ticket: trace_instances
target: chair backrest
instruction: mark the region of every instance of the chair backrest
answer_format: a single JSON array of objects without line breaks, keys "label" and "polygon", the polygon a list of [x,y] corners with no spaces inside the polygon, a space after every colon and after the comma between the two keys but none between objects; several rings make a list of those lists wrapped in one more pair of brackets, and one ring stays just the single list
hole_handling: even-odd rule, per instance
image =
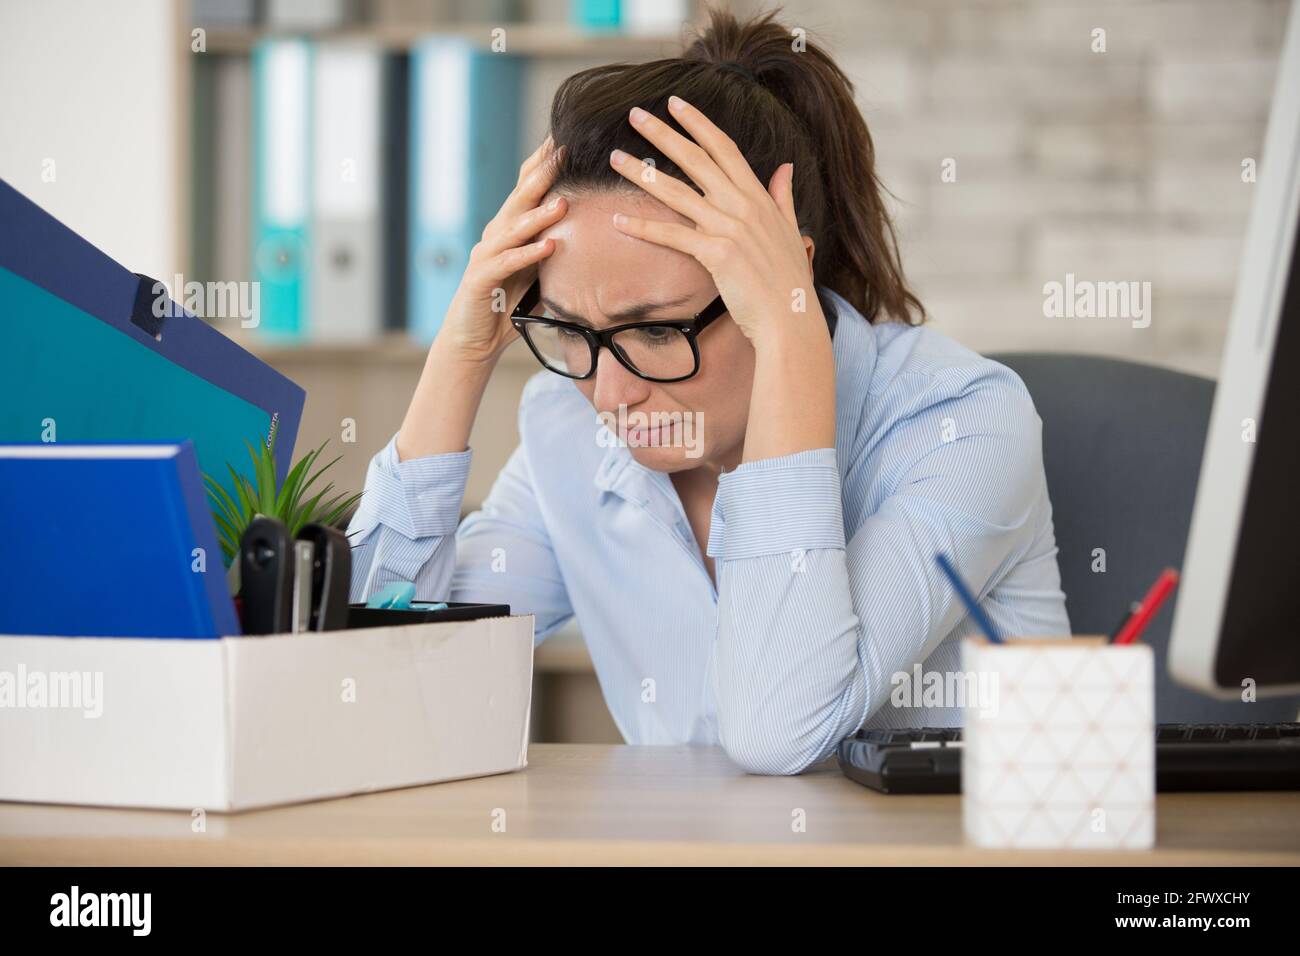
[{"label": "chair backrest", "polygon": [[[1026,384],[1043,422],[1043,452],[1068,613],[1075,634],[1101,634],[1113,632],[1131,602],[1140,599],[1164,567],[1182,567],[1214,391],[1211,379],[1109,358],[1063,354],[1013,353],[989,356],[1015,371]],[[1300,698],[1264,699],[1254,703],[1217,701],[1173,683],[1166,668],[1173,604],[1172,599],[1142,636],[1156,654],[1156,716],[1158,722],[1263,722],[1296,720]]]}]

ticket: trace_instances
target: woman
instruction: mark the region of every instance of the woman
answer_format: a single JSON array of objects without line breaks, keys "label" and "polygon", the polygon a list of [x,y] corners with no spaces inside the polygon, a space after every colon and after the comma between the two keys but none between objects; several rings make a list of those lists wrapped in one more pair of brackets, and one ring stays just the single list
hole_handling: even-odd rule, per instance
[{"label": "woman", "polygon": [[[1035,408],[1016,375],[921,326],[924,310],[906,285],[874,166],[872,142],[845,76],[823,50],[792,48],[792,35],[769,15],[747,23],[716,13],[681,59],[595,68],[568,78],[554,97],[550,138],[522,165],[518,184],[482,236],[428,359],[400,431],[373,460],[355,520],[354,601],[395,580],[415,581],[421,598],[509,603],[515,612],[535,614],[539,641],[576,614],[614,721],[630,744],[721,744],[739,766],[756,773],[793,774],[824,758],[859,727],[959,724],[959,709],[894,706],[895,674],[960,669],[959,639],[976,630],[935,564],[936,552],[949,553],[997,627],[1007,634],[1068,634]],[[471,456],[467,439],[487,380],[501,352],[521,333],[545,367],[525,388],[519,411],[520,442],[480,510],[456,527]]]}]

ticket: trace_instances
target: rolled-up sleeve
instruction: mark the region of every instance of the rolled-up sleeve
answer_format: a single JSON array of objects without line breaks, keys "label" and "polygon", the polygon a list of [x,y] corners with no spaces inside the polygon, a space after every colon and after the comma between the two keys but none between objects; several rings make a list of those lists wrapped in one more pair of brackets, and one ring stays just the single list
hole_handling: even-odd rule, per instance
[{"label": "rolled-up sleeve", "polygon": [[414,582],[419,600],[509,604],[513,613],[535,614],[535,638],[540,641],[573,616],[571,605],[549,534],[536,501],[525,446],[519,444],[499,474],[480,509],[459,520],[471,459],[471,449],[399,462],[394,437],[371,461],[362,500],[349,528],[353,549],[352,601],[359,602],[394,580]]},{"label": "rolled-up sleeve", "polygon": [[717,559],[719,614],[712,672],[721,743],[735,762],[754,773],[796,774],[833,753],[838,743],[888,700],[891,676],[924,660],[966,615],[950,585],[936,572],[935,553],[947,552],[979,598],[983,600],[1033,543],[1035,510],[1045,498],[1039,420],[1026,393],[975,384],[932,395],[891,429],[888,473],[876,477],[891,489],[872,512],[861,516],[846,536],[841,475],[834,448],[822,448],[745,464],[719,478],[707,553]]},{"label": "rolled-up sleeve", "polygon": [[834,449],[822,448],[744,464],[720,477],[711,520],[708,553],[727,560],[788,553],[801,548],[845,548],[840,479]]},{"label": "rolled-up sleeve", "polygon": [[363,603],[371,594],[395,580],[415,583],[418,597],[423,600],[444,600],[455,564],[454,534],[457,530],[472,455],[472,450],[401,461],[397,458],[395,435],[370,463],[361,501],[348,529],[353,555],[353,570],[350,600]]},{"label": "rolled-up sleeve", "polygon": [[753,773],[797,773],[827,753],[861,716],[866,696],[865,672],[859,661],[859,632],[848,585],[840,478],[833,448],[822,448],[745,464],[721,476],[711,518],[708,553],[717,559],[719,619],[713,671],[721,742],[734,762]]}]

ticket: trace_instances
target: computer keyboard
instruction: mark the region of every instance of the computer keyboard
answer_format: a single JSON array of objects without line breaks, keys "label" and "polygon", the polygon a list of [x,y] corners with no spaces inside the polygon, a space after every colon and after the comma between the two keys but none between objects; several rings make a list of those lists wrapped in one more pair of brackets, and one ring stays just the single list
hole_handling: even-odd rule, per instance
[{"label": "computer keyboard", "polygon": [[[1273,724],[1160,724],[1155,731],[1156,789],[1163,792],[1192,791],[1300,790],[1300,723]],[[960,793],[962,728],[920,728],[916,729],[865,729],[841,742],[836,756],[847,777],[882,793]]]}]

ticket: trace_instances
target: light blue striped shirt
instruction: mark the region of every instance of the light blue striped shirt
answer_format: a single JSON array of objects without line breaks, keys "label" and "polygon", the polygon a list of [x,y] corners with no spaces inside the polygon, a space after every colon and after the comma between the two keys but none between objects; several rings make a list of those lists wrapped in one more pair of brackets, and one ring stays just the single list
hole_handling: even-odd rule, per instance
[{"label": "light blue striped shirt", "polygon": [[542,370],[526,384],[519,410],[520,441],[478,512],[458,521],[472,450],[398,462],[394,439],[374,457],[350,532],[354,532],[353,602],[396,580],[414,581],[421,600],[508,603],[514,613],[534,613],[539,642],[576,615],[612,718],[632,744],[720,744],[738,765],[755,773],[796,773],[824,758],[861,726],[960,725],[961,709],[898,706],[895,677],[923,661],[923,672],[959,672],[961,637],[977,631],[934,562],[936,552],[948,552],[996,627],[1008,635],[1069,635],[1041,453],[1041,421],[1017,375],[927,328],[868,323],[845,300],[831,293],[839,318],[833,340],[836,375],[836,445],[743,464],[720,477],[707,545],[719,578],[716,591],[670,476],[644,468],[617,442],[599,442],[596,412],[570,379]]}]

